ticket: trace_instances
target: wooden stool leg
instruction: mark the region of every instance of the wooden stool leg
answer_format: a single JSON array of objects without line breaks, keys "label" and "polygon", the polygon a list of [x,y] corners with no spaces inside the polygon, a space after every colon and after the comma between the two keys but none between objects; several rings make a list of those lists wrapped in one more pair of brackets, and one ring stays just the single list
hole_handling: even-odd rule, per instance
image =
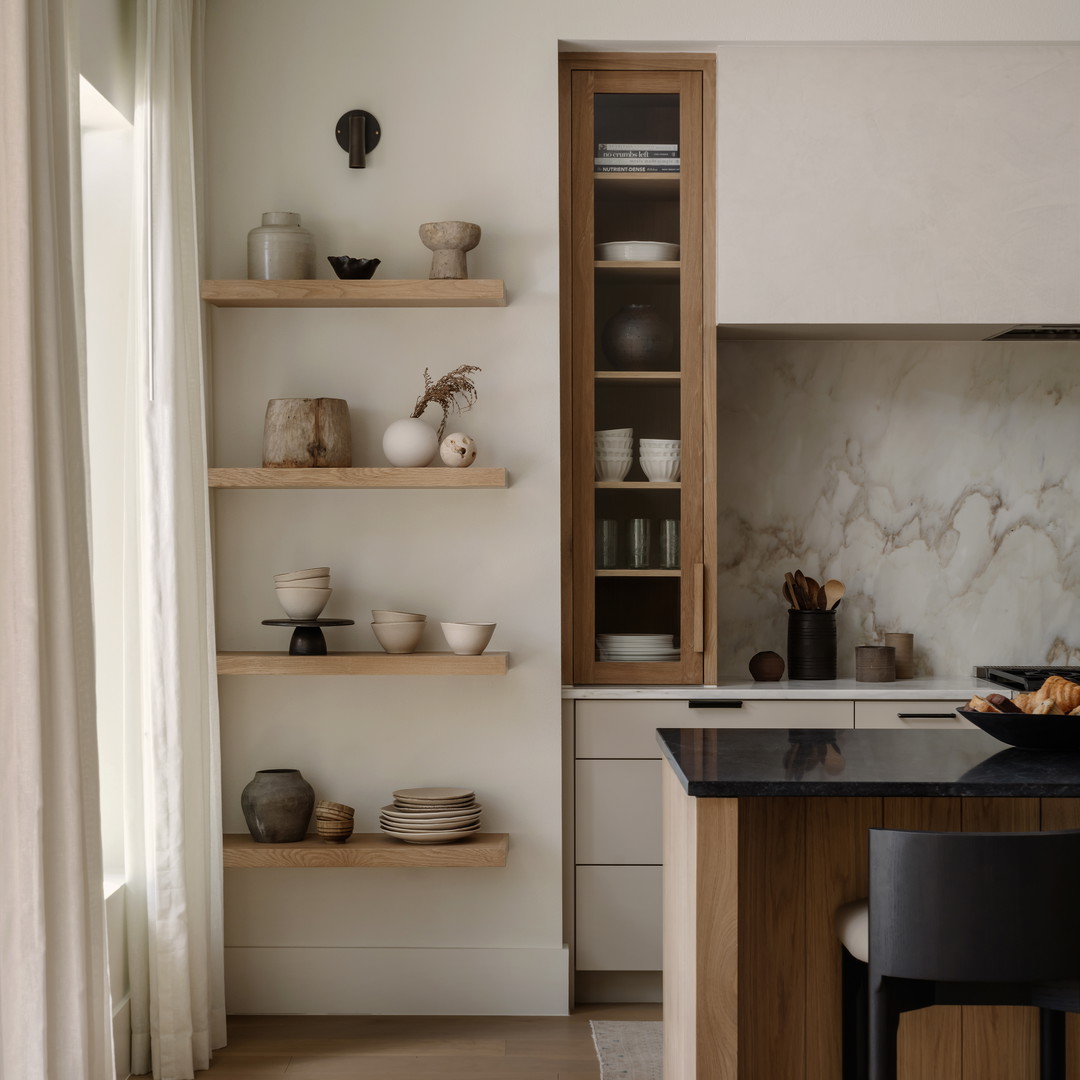
[{"label": "wooden stool leg", "polygon": [[897,1037],[899,1018],[899,1010],[890,995],[884,980],[879,977],[871,986],[868,997],[869,1023],[869,1080],[897,1080]]},{"label": "wooden stool leg", "polygon": [[868,966],[851,955],[846,948],[842,948],[842,1000],[841,1005],[842,1027],[842,1080],[868,1080],[868,1059],[869,1055],[868,1038],[868,993],[869,987]]},{"label": "wooden stool leg", "polygon": [[1039,1080],[1066,1080],[1066,1042],[1065,1013],[1056,1010],[1040,1009],[1040,1065]]}]

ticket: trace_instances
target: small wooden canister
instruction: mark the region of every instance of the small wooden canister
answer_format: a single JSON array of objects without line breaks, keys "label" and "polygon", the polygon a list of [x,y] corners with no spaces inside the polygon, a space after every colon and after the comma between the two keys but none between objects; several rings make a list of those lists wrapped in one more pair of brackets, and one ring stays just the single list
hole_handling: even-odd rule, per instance
[{"label": "small wooden canister", "polygon": [[895,651],[895,676],[897,680],[914,678],[913,639],[913,633],[885,633],[884,638],[885,644],[893,647]]},{"label": "small wooden canister", "polygon": [[895,680],[895,651],[892,646],[884,645],[856,646],[856,682],[890,682]]},{"label": "small wooden canister", "polygon": [[351,466],[351,433],[348,403],[344,399],[324,398],[289,398],[268,401],[264,424],[263,468],[318,468]]}]

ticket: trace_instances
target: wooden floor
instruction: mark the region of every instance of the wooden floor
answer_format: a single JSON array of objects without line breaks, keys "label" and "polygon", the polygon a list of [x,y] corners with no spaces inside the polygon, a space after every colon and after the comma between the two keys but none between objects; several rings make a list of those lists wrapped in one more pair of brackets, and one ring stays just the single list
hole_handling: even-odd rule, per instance
[{"label": "wooden floor", "polygon": [[660,1020],[662,1007],[657,1004],[584,1005],[567,1017],[443,1017],[349,1016],[329,1017],[231,1016],[228,1022],[228,1046],[215,1052],[211,1069],[198,1075],[213,1080],[264,1080],[283,1077],[287,1080],[467,1080],[599,1080],[600,1074],[591,1035],[589,1020]]}]

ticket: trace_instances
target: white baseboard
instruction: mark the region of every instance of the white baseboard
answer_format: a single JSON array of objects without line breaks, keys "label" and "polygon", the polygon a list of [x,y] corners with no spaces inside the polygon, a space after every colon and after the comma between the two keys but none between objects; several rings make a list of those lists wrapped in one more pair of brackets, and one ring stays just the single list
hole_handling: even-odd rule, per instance
[{"label": "white baseboard", "polygon": [[234,1014],[473,1015],[565,1015],[568,1011],[568,951],[564,948],[477,949],[467,948],[390,948],[230,947],[225,950],[227,1012]]}]

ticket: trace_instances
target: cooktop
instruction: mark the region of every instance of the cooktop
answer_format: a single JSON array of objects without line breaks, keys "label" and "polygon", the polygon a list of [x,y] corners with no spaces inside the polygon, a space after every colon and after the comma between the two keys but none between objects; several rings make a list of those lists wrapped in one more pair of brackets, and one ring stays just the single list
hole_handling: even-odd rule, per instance
[{"label": "cooktop", "polygon": [[1061,676],[1073,682],[1080,683],[1080,667],[1070,666],[1039,666],[1023,667],[1001,666],[976,667],[976,677],[984,680],[993,682],[1010,689],[1028,692],[1038,690],[1046,679],[1053,675]]}]

